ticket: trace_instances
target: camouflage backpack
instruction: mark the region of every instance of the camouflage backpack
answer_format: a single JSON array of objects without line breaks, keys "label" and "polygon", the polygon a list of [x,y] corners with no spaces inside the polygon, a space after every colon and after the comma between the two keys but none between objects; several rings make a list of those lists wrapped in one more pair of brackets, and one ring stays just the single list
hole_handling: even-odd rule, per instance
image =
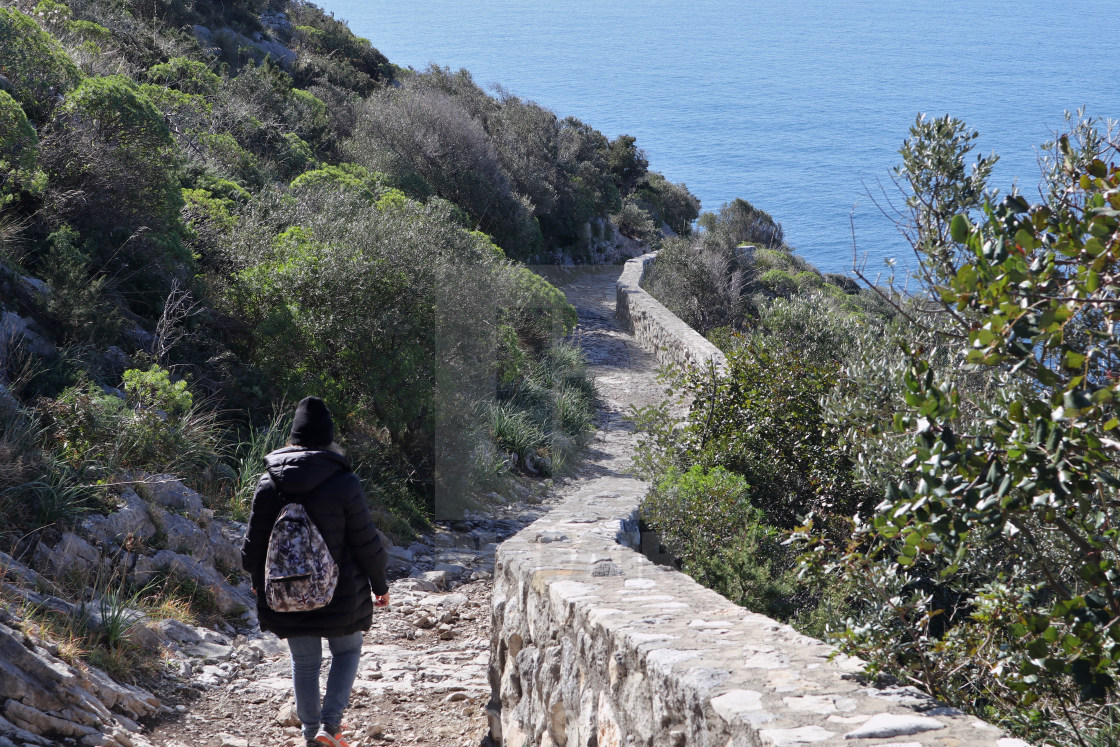
[{"label": "camouflage backpack", "polygon": [[338,581],[339,570],[320,532],[308,515],[304,506],[298,503],[288,503],[281,511],[272,529],[267,550],[265,574],[265,597],[269,607],[278,612],[298,612],[315,610],[326,606],[331,600]]}]

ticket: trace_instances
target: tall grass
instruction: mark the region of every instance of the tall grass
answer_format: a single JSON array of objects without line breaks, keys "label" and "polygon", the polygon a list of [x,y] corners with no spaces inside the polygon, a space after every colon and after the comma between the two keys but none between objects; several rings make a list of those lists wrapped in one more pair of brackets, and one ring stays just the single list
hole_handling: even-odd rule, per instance
[{"label": "tall grass", "polygon": [[233,518],[243,521],[248,519],[254,492],[258,481],[264,469],[264,456],[285,444],[290,430],[294,414],[277,410],[267,425],[249,430],[247,438],[239,443],[235,450],[237,464],[236,469],[237,477],[234,489],[231,511]]},{"label": "tall grass", "polygon": [[24,524],[33,523],[37,526],[47,526],[68,520],[90,510],[98,490],[80,484],[76,473],[58,458],[57,454],[44,448],[47,441],[47,431],[37,417],[22,409],[0,409],[0,536],[15,532]]},{"label": "tall grass", "polygon": [[574,345],[561,341],[545,352],[541,358],[528,364],[522,376],[502,388],[496,401],[482,403],[480,413],[482,426],[494,449],[480,447],[477,451],[476,468],[482,481],[493,481],[500,470],[499,463],[507,453],[516,454],[520,466],[526,466],[528,460],[537,457],[535,464],[544,466],[543,471],[549,475],[560,471],[583,447],[594,429],[597,395],[581,351]]}]

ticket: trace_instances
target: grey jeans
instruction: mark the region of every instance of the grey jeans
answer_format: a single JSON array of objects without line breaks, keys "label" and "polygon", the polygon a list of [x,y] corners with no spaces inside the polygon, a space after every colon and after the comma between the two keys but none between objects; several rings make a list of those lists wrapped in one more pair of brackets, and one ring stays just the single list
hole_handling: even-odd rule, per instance
[{"label": "grey jeans", "polygon": [[287,639],[292,662],[292,672],[297,714],[303,725],[303,732],[306,739],[313,740],[321,724],[333,735],[337,733],[342,722],[342,712],[346,708],[359,665],[363,636],[363,632],[359,631],[349,635],[326,639],[332,658],[327,679],[326,691],[320,703],[320,678],[323,652],[322,645],[323,638],[317,636],[293,637]]}]

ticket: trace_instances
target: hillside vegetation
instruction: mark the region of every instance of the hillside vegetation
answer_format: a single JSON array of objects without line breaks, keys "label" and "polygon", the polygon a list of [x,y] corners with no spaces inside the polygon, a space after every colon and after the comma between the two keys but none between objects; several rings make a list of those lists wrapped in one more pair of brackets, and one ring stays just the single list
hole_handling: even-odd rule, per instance
[{"label": "hillside vegetation", "polygon": [[[610,140],[587,125],[501,91],[486,93],[464,71],[400,69],[344,24],[309,2],[250,1],[19,0],[0,4],[0,550],[27,563],[90,515],[118,509],[122,492],[156,474],[182,477],[222,519],[245,519],[263,454],[284,443],[294,402],[311,393],[327,399],[380,526],[400,540],[438,519],[454,519],[481,497],[525,492],[515,481],[559,474],[571,464],[593,429],[596,396],[577,348],[563,340],[575,326],[575,312],[558,290],[525,267],[527,262],[570,264],[617,257],[621,247],[689,232],[700,203],[655,172],[629,135]],[[81,598],[111,593],[143,607],[152,589],[105,577],[93,592],[75,579],[52,579]],[[157,534],[128,552],[156,553],[168,539]],[[117,656],[115,675],[141,671],[130,656]]]},{"label": "hillside vegetation", "polygon": [[949,116],[917,119],[902,149],[891,202],[905,206],[898,223],[915,249],[914,293],[819,273],[782,245],[780,230],[769,217],[740,200],[699,219],[709,230],[696,237],[666,243],[648,287],[728,353],[726,373],[694,372],[676,382],[691,406],[687,419],[675,420],[665,406],[638,413],[647,431],[638,466],[654,485],[643,512],[690,574],[741,604],[790,622],[867,660],[871,674],[889,674],[1043,744],[1113,745],[1120,741],[1117,681],[1120,671],[1117,429],[1120,422],[1116,320],[1120,305],[1120,142],[1113,123],[1070,118],[1069,131],[1043,147],[1041,188],[1035,200],[1015,192],[1002,198],[987,184],[995,156],[971,157],[976,133]]},{"label": "hillside vegetation", "polygon": [[0,6],[0,284],[4,317],[0,377],[6,401],[3,440],[17,455],[4,486],[10,532],[20,534],[45,518],[38,482],[84,506],[90,487],[124,470],[178,471],[236,513],[244,510],[248,450],[263,439],[285,405],[313,392],[325,397],[341,420],[348,447],[387,513],[422,523],[434,506],[436,384],[452,381],[466,343],[442,332],[466,308],[483,315],[467,334],[484,338],[486,373],[497,382],[486,401],[447,400],[457,428],[470,430],[468,456],[474,490],[515,471],[548,474],[571,455],[590,425],[592,395],[575,352],[556,342],[574,325],[573,312],[558,292],[519,263],[588,261],[591,247],[618,229],[635,239],[658,240],[664,231],[687,233],[699,208],[695,197],[653,172],[631,136],[610,140],[585,124],[502,92],[486,94],[465,71],[399,69],[341,22],[308,2],[138,3],[116,0],[41,1]]}]

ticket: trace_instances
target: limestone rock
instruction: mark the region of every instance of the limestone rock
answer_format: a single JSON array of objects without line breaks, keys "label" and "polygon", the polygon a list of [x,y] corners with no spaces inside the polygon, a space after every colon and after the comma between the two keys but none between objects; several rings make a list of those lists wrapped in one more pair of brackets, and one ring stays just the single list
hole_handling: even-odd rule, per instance
[{"label": "limestone rock", "polygon": [[148,513],[146,504],[132,488],[126,488],[120,495],[117,510],[106,516],[89,516],[81,522],[81,531],[89,539],[107,548],[123,547],[128,538],[141,543],[149,542],[156,536],[157,530]]},{"label": "limestone rock", "polygon": [[39,569],[55,575],[73,574],[93,578],[101,568],[102,560],[100,552],[86,540],[72,532],[65,532],[53,549],[41,544],[35,549],[34,562]]},{"label": "limestone rock", "polygon": [[33,320],[10,311],[0,312],[0,364],[5,363],[8,352],[16,345],[21,345],[26,352],[36,356],[49,357],[54,355],[57,350],[38,330]]},{"label": "limestone rock", "polygon": [[945,729],[945,724],[934,718],[909,714],[897,714],[881,713],[874,716],[859,727],[845,734],[845,739],[863,739],[886,738],[916,734],[927,731]]},{"label": "limestone rock", "polygon": [[53,744],[51,740],[34,736],[47,734],[72,738],[83,744],[125,744],[116,734],[120,731],[131,744],[127,729],[137,720],[158,711],[161,705],[155,697],[139,688],[114,682],[98,669],[91,667],[79,670],[67,665],[41,646],[29,645],[22,635],[0,623],[0,734],[10,739],[18,739],[20,744]]},{"label": "limestone rock", "polygon": [[276,721],[279,725],[287,727],[292,726],[298,726],[302,723],[296,713],[294,701],[282,705],[276,716]]},{"label": "limestone rock", "polygon": [[211,566],[204,565],[192,557],[168,550],[162,550],[153,556],[138,558],[135,571],[136,579],[141,583],[146,583],[159,571],[165,571],[175,576],[192,581],[201,588],[209,590],[214,594],[214,603],[222,614],[235,614],[250,608],[255,602],[247,590],[233,586]]},{"label": "limestone rock", "polygon": [[174,552],[190,556],[201,563],[213,564],[214,552],[208,534],[189,518],[170,511],[160,506],[153,505],[150,510],[151,516],[156,525],[166,538],[166,547]]},{"label": "limestone rock", "polygon": [[144,492],[152,503],[167,508],[178,510],[187,516],[198,518],[204,516],[204,505],[200,495],[184,485],[172,475],[161,474],[148,477],[142,486]]}]

